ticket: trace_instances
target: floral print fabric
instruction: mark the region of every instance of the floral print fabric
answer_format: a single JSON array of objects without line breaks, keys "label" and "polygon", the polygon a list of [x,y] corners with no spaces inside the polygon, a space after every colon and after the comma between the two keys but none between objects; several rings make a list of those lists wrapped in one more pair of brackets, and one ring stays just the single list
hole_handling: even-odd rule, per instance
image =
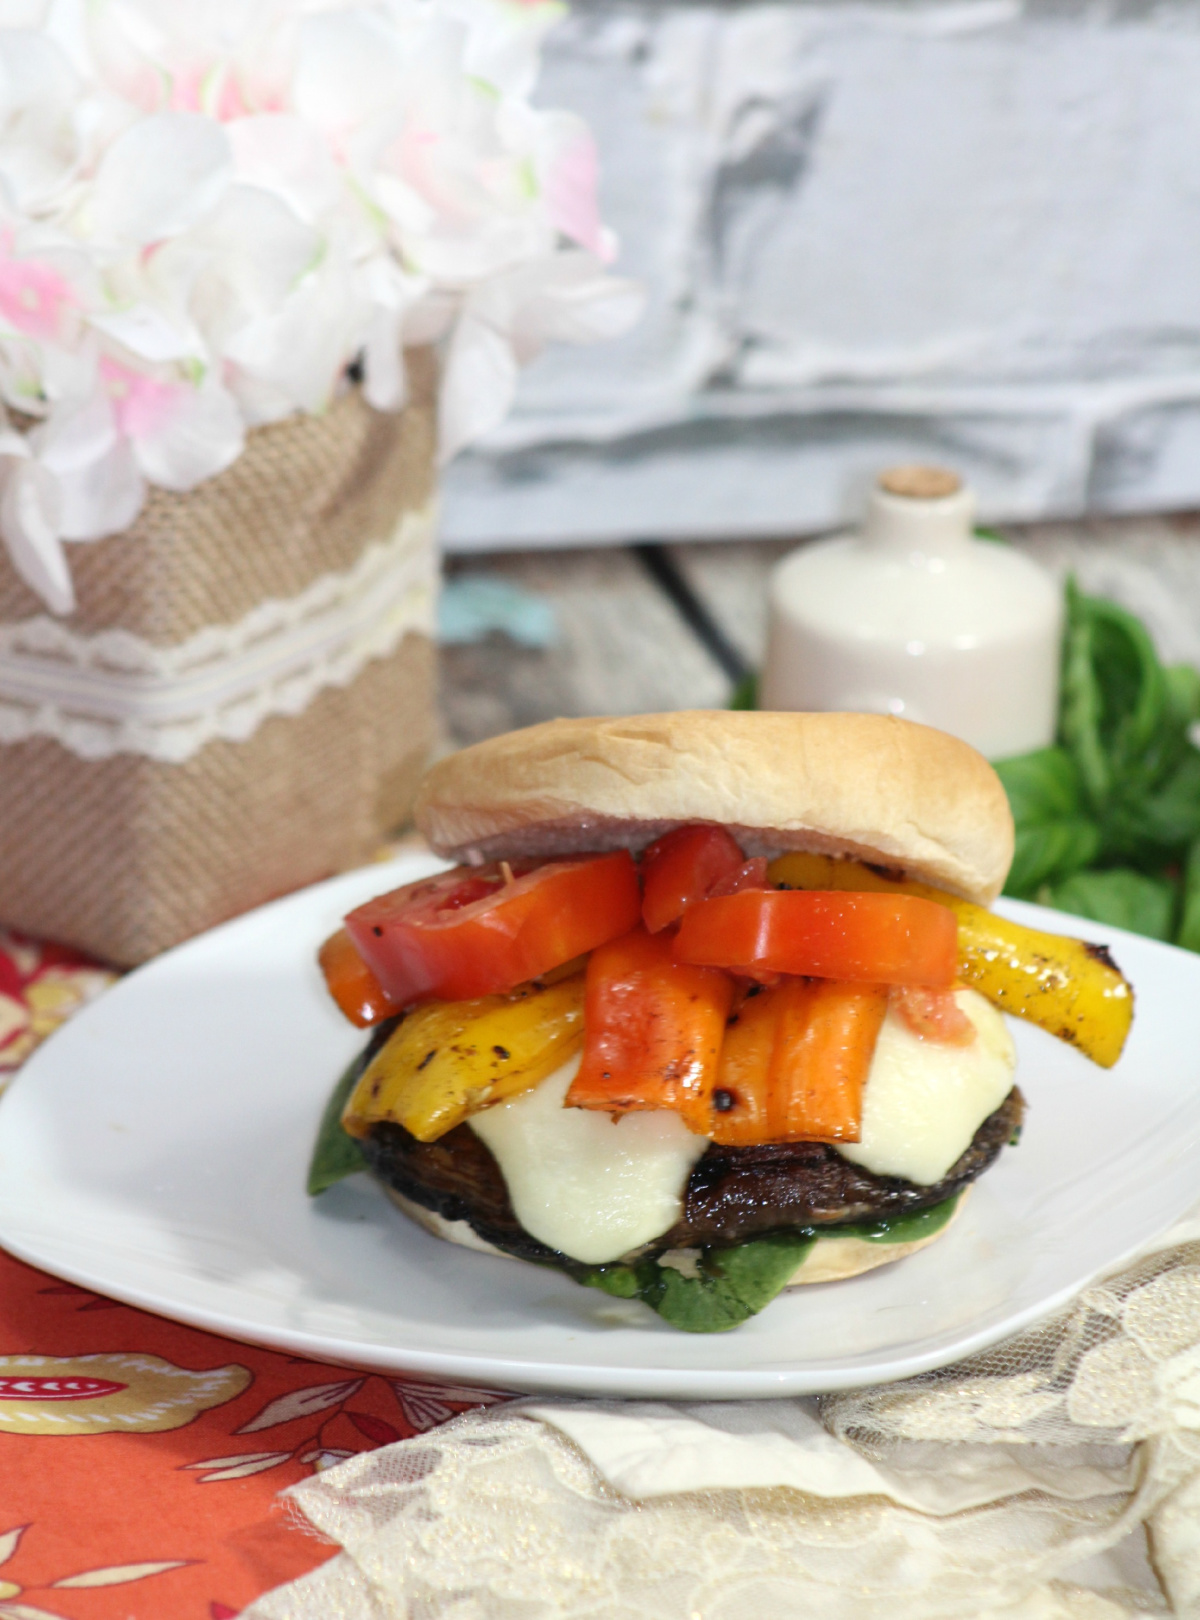
[{"label": "floral print fabric", "polygon": [[[432,1386],[320,1364],[238,1343],[167,1321],[71,1286],[0,1253],[0,1620],[228,1620],[261,1593],[317,1567],[336,1551],[276,1504],[278,1492],[354,1454],[429,1430],[465,1409],[502,1399],[496,1392]],[[114,980],[115,975],[64,949],[0,933],[0,1085],[43,1037]]]}]

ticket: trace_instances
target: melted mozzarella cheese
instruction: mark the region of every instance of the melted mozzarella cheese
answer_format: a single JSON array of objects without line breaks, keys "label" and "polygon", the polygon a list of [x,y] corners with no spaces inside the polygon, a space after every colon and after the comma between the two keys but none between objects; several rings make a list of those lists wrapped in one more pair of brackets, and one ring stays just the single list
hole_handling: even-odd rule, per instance
[{"label": "melted mozzarella cheese", "polygon": [[579,1261],[591,1264],[611,1262],[668,1231],[682,1213],[682,1196],[692,1168],[708,1146],[707,1139],[690,1134],[676,1113],[663,1111],[632,1112],[615,1120],[607,1113],[563,1106],[565,1095],[580,1065],[576,1057],[532,1090],[472,1116],[468,1123],[493,1153],[501,1169],[516,1216],[527,1232],[547,1245]]},{"label": "melted mozzarella cheese", "polygon": [[976,1027],[977,1039],[965,1048],[918,1037],[894,1010],[887,1012],[864,1091],[861,1142],[837,1147],[845,1158],[876,1174],[900,1177],[924,1186],[940,1181],[969,1145],[978,1127],[1001,1104],[1011,1087],[1016,1053],[1002,1015],[976,991],[957,991],[957,1004]]}]

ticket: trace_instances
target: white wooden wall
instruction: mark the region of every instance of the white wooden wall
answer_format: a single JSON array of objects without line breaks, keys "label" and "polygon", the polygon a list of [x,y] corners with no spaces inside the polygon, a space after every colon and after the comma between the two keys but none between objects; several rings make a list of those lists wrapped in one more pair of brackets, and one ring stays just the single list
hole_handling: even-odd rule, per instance
[{"label": "white wooden wall", "polygon": [[458,462],[448,479],[445,531],[451,549],[650,537],[797,533],[830,527],[857,510],[865,482],[879,465],[916,456],[954,463],[977,484],[987,516],[1018,518],[1200,506],[1200,0],[959,0],[709,5],[676,0],[585,0],[553,38],[541,96],[585,113],[601,140],[606,214],[623,239],[622,268],[647,282],[651,307],[638,330],[605,348],[550,353],[526,374],[515,415],[483,447]]}]

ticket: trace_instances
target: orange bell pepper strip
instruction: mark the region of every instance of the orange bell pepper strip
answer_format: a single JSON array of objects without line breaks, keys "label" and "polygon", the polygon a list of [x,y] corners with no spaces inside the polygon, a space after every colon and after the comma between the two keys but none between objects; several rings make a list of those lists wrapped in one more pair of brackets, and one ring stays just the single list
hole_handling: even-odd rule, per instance
[{"label": "orange bell pepper strip", "polygon": [[748,890],[698,902],[683,914],[675,950],[680,961],[754,975],[761,971],[876,984],[881,983],[946,988],[954,982],[957,966],[957,923],[952,911],[927,899],[906,895],[836,892]]},{"label": "orange bell pepper strip", "polygon": [[727,1030],[721,1060],[712,1082],[680,1109],[688,1128],[726,1146],[802,1140],[854,1142],[860,1140],[863,1089],[888,1005],[887,986],[789,978],[774,988],[748,997]]},{"label": "orange bell pepper strip", "polygon": [[584,1009],[585,1045],[580,1069],[567,1094],[564,1105],[616,1112],[679,1108],[687,1097],[700,1093],[715,1073],[734,992],[733,980],[720,971],[677,964],[669,935],[651,935],[642,927],[592,951],[587,964]]},{"label": "orange bell pepper strip", "polygon": [[346,930],[342,928],[329,937],[319,949],[318,962],[330,994],[344,1015],[358,1027],[366,1027],[382,1021],[400,1010],[359,954]]}]

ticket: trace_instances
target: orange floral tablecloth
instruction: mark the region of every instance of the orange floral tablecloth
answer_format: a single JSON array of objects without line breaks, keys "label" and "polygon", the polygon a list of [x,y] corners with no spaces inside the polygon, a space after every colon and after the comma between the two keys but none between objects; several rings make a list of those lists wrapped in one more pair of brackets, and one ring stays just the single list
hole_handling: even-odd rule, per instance
[{"label": "orange floral tablecloth", "polygon": [[[496,1392],[432,1386],[306,1361],[184,1327],[63,1283],[0,1253],[0,1620],[227,1620],[258,1595],[317,1566],[336,1551],[276,1502],[280,1490],[352,1454],[431,1429],[462,1410],[502,1399]],[[114,981],[115,975],[70,951],[0,932],[0,1086],[57,1025]]]}]

